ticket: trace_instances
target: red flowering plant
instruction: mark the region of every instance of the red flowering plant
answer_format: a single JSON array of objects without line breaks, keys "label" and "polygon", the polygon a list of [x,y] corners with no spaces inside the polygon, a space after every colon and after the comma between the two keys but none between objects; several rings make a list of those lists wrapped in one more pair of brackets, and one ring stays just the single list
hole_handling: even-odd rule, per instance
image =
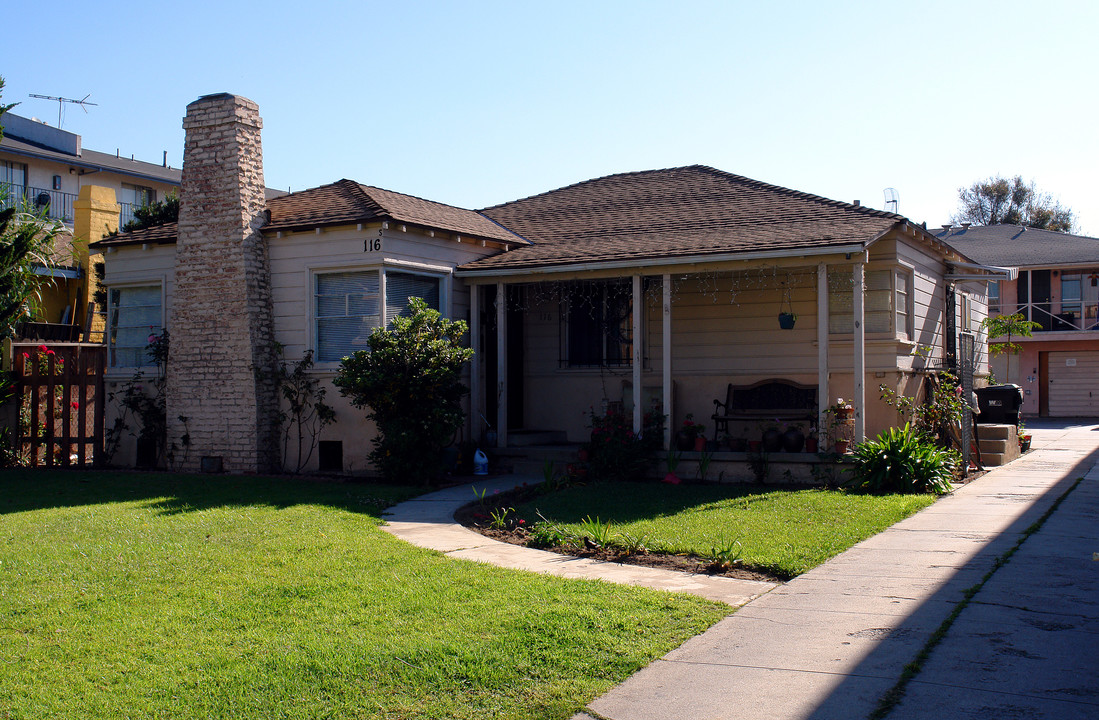
[{"label": "red flowering plant", "polygon": [[646,412],[643,417],[641,434],[633,432],[632,416],[627,416],[621,409],[613,408],[600,415],[591,410],[591,438],[584,448],[588,453],[591,477],[596,480],[631,480],[643,478],[656,458],[656,454],[662,447],[664,415],[655,409]]}]

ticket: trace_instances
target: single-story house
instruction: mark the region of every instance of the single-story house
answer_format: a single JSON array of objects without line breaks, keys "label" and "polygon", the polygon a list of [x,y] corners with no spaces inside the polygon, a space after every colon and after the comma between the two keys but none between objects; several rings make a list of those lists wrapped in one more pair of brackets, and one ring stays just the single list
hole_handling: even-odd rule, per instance
[{"label": "single-story house", "polygon": [[[1012,337],[1011,342],[1019,346],[1018,352],[993,355],[989,361],[995,381],[1019,384],[1024,390],[1023,414],[1044,417],[1099,417],[1099,238],[1010,225],[987,226],[944,226],[936,235],[978,262],[1005,268],[1006,275],[989,282],[989,317],[1019,313],[1037,324],[1030,337]],[[1006,343],[1007,337],[989,339],[989,343]]]},{"label": "single-story house", "polygon": [[[501,446],[522,430],[551,430],[574,442],[587,439],[590,414],[620,403],[640,429],[642,410],[655,406],[669,417],[668,433],[689,414],[706,425],[729,384],[747,386],[774,379],[796,384],[816,399],[807,424],[823,424],[825,408],[843,398],[853,401],[855,436],[874,434],[898,421],[894,410],[878,400],[880,384],[905,394],[917,391],[922,371],[953,361],[962,346],[981,345],[988,270],[903,216],[772,185],[700,165],[607,176],[474,212],[346,180],[267,201],[263,197],[258,108],[244,97],[206,96],[188,106],[180,223],[99,241],[94,248],[106,254],[111,380],[122,381],[142,364],[149,327],[168,327],[173,337],[168,386],[169,440],[186,432],[194,446],[187,468],[211,457],[230,472],[271,467],[272,398],[253,370],[270,364],[275,342],[291,360],[313,350],[316,377],[329,383],[344,355],[364,347],[365,335],[403,310],[409,296],[421,296],[449,317],[467,320],[476,354],[468,378],[471,391],[465,437],[479,439],[491,425]],[[338,418],[321,439],[338,445],[341,470],[364,471],[373,430],[358,411],[332,391]],[[974,369],[978,378],[987,370],[982,356]],[[753,432],[733,424],[729,432]]]}]

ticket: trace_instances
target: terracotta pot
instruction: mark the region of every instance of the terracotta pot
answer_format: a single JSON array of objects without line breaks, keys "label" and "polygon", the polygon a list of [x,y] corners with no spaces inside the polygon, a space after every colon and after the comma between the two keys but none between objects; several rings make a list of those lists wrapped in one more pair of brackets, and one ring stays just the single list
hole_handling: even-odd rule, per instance
[{"label": "terracotta pot", "polygon": [[805,451],[811,453],[816,453],[818,449],[818,443],[817,438],[813,437],[807,437],[805,440]]},{"label": "terracotta pot", "polygon": [[837,454],[844,454],[848,451],[849,441],[847,440],[837,440],[834,445],[834,449]]},{"label": "terracotta pot", "polygon": [[758,440],[749,440],[747,444],[748,444],[749,452],[757,453],[760,452],[762,443]]},{"label": "terracotta pot", "polygon": [[706,439],[703,437],[695,437],[694,442],[693,449],[698,452],[702,452],[706,450]]}]

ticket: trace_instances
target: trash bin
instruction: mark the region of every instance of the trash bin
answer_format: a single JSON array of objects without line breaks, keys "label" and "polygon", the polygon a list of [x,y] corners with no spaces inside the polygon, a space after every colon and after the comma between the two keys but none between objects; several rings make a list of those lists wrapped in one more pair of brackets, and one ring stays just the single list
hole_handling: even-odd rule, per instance
[{"label": "trash bin", "polygon": [[1020,386],[1013,384],[992,386],[976,389],[976,393],[980,412],[976,419],[979,424],[1019,424],[1019,412],[1023,399],[1023,392]]}]

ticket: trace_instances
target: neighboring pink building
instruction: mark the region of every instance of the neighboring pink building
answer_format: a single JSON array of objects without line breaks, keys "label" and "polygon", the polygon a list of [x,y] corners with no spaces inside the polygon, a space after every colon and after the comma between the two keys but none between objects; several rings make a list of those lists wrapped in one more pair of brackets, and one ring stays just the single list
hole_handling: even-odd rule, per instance
[{"label": "neighboring pink building", "polygon": [[1031,338],[1013,339],[1021,348],[1018,353],[990,357],[990,366],[996,381],[1018,384],[1024,389],[1023,413],[1030,416],[1053,417],[1099,417],[1099,238],[1047,231],[1011,225],[999,225],[983,227],[946,227],[936,235],[961,252],[983,264],[998,266],[1017,272],[1016,278],[989,282],[989,317],[1019,312],[1040,325]]}]

